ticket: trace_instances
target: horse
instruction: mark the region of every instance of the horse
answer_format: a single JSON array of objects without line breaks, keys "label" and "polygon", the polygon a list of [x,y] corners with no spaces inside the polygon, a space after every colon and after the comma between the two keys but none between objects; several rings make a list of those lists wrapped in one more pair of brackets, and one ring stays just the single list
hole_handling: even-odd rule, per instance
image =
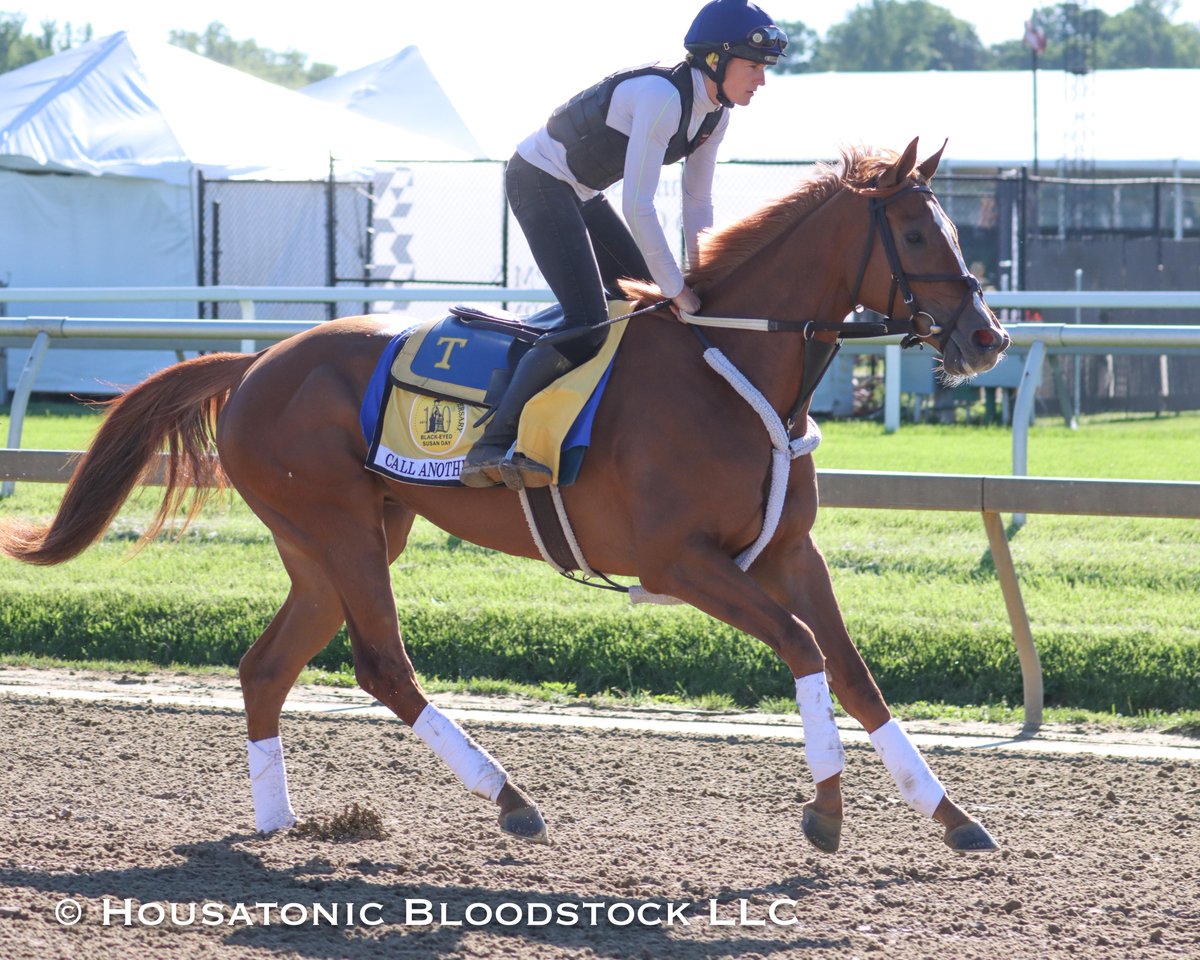
[{"label": "horse", "polygon": [[[714,320],[704,337],[756,387],[793,444],[812,432],[804,380],[805,357],[827,351],[849,330],[854,309],[868,307],[940,355],[943,376],[957,381],[993,367],[1010,343],[964,262],[955,229],[928,186],[945,147],[920,163],[915,139],[901,152],[853,147],[755,214],[703,237],[700,261],[687,277],[704,304],[699,317],[676,316],[654,287],[627,281],[625,290],[644,314],[629,321],[595,420],[591,448],[576,481],[560,491],[587,563],[612,575],[638,577],[647,590],[682,601],[768,644],[794,676],[814,792],[800,814],[802,834],[822,852],[839,849],[842,820],[842,746],[830,693],[864,727],[909,806],[942,825],[944,842],[958,852],[998,849],[987,830],[954,802],[894,717],[843,622],[825,561],[811,534],[819,498],[811,454],[790,460],[778,527],[746,570],[733,557],[762,534],[773,451],[762,420],[703,359],[694,324],[709,318],[762,319],[752,330]],[[295,825],[280,735],[280,709],[304,665],[347,625],[357,683],[403,721],[450,767],[468,790],[495,803],[502,832],[534,843],[549,841],[544,815],[495,758],[427,700],[401,638],[389,567],[401,553],[416,515],[463,540],[524,558],[540,557],[516,494],[509,490],[404,484],[364,469],[366,445],[358,418],[366,384],[395,327],[386,316],[352,316],[326,322],[253,355],[218,353],[191,358],[159,371],[114,400],[96,437],[77,465],[55,516],[44,527],[11,522],[0,531],[0,553],[29,563],[56,565],[98,540],[130,493],[165,458],[165,493],[146,540],[186,507],[185,525],[211,494],[231,485],[272,533],[291,588],[275,617],[239,661],[256,828],[265,833]],[[657,411],[652,437],[644,430],[647,409]]]}]

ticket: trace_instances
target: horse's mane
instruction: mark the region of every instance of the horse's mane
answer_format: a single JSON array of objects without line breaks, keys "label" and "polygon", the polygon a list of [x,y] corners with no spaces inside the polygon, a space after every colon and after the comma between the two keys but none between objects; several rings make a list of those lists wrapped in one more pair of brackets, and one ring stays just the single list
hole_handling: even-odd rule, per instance
[{"label": "horse's mane", "polygon": [[[791,194],[774,200],[756,212],[719,230],[703,233],[700,238],[700,263],[688,272],[685,279],[688,286],[699,293],[728,276],[732,271],[753,257],[844,188],[859,191],[872,187],[874,178],[894,163],[897,156],[896,152],[873,150],[863,147],[842,148],[840,165],[819,163],[815,172],[803,180]],[[662,297],[656,285],[634,281],[622,281],[623,289],[638,308]]]}]

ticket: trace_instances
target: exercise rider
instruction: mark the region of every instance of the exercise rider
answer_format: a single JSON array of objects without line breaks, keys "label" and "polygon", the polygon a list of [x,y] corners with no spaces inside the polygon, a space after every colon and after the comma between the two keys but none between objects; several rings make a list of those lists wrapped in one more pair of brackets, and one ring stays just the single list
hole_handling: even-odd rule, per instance
[{"label": "exercise rider", "polygon": [[[607,297],[621,298],[617,282],[622,277],[653,281],[677,309],[696,313],[701,303],[685,282],[659,221],[653,201],[662,166],[687,157],[682,176],[682,216],[689,263],[696,263],[698,234],[713,224],[712,189],[717,149],[728,123],[728,108],[747,105],[765,80],[765,69],[783,56],[788,39],[761,8],[744,0],[713,0],[700,10],[685,37],[686,60],[673,67],[649,66],[619,71],[584,91],[554,111],[546,124],[520,143],[506,170],[506,198],[530,245],[534,260],[563,308],[566,328],[591,328],[607,318]],[[502,482],[512,489],[546,486],[552,478],[548,467],[521,455],[511,455],[522,407],[532,396],[596,350],[607,333],[601,327],[562,343],[561,347],[534,346],[521,359],[505,393],[479,441],[465,459],[460,480],[469,487],[488,487]],[[623,222],[601,192],[623,178]]]}]

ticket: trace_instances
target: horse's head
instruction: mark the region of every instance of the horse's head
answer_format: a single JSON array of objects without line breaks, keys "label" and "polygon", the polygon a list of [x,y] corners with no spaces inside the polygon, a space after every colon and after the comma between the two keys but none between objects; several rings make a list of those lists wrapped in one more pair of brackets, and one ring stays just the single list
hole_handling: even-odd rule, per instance
[{"label": "horse's head", "polygon": [[856,183],[847,170],[846,186],[867,208],[869,230],[855,284],[853,300],[880,313],[911,322],[912,330],[904,344],[929,343],[942,355],[944,375],[953,383],[988,370],[998,362],[1011,341],[984,300],[979,283],[965,265],[956,230],[929,187],[946,144],[923,162],[917,163],[917,139],[913,140],[902,154]]}]

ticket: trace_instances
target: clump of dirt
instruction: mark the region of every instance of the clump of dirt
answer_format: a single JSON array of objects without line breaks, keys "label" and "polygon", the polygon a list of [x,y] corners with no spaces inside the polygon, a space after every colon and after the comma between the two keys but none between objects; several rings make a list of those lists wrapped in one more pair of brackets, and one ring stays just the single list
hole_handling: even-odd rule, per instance
[{"label": "clump of dirt", "polygon": [[389,836],[380,814],[372,809],[352,803],[340,812],[328,818],[315,817],[298,822],[291,830],[292,836],[336,842],[352,842],[366,840],[383,840]]}]

